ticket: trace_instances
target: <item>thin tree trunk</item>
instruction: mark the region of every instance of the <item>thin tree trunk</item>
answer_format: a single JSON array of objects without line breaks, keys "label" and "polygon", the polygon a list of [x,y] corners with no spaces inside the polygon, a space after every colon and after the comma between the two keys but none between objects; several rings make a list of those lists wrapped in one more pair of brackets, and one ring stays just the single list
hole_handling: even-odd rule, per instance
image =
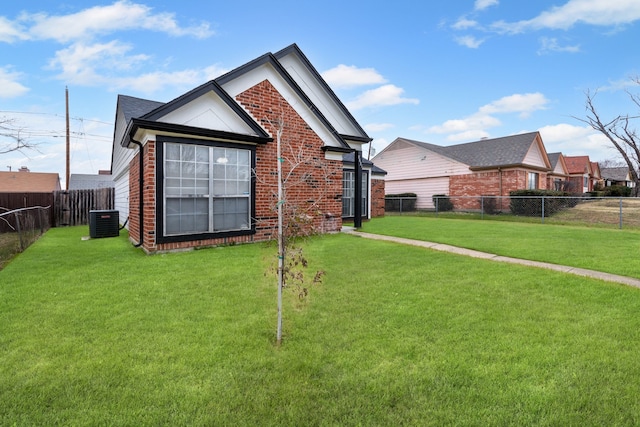
[{"label": "thin tree trunk", "polygon": [[277,134],[277,152],[278,196],[277,208],[278,216],[278,271],[277,318],[277,345],[281,345],[282,335],[282,292],[284,284],[284,268],[285,246],[283,228],[283,205],[284,201],[283,196],[282,170],[281,145],[281,139],[282,129],[278,129]]}]

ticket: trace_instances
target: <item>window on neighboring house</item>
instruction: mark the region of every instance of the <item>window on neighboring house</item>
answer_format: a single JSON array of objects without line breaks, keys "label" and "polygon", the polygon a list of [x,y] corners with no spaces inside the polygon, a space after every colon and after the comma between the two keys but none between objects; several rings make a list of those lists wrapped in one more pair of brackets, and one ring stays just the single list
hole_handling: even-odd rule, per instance
[{"label": "window on neighboring house", "polygon": [[528,182],[527,189],[537,189],[538,187],[538,183],[539,173],[529,172],[528,175]]},{"label": "window on neighboring house", "polygon": [[163,146],[163,208],[162,212],[163,236],[173,236],[241,231],[251,231],[252,150],[225,146],[210,146],[172,142],[165,142]]},{"label": "window on neighboring house", "polygon": [[[354,217],[355,178],[355,171],[343,171],[343,183],[342,206],[342,217],[348,218],[349,217]],[[368,171],[362,171],[362,188],[361,211],[362,217],[368,217]]]},{"label": "window on neighboring house", "polygon": [[586,177],[583,177],[583,187],[588,188],[588,177],[584,176]]}]

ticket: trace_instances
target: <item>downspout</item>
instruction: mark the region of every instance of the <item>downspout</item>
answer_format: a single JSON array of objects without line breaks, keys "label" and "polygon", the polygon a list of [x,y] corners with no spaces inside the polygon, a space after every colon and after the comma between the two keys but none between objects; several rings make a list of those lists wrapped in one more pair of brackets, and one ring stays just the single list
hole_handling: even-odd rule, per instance
[{"label": "downspout", "polygon": [[144,172],[143,151],[143,147],[141,143],[130,137],[130,143],[136,144],[139,148],[139,242],[133,246],[136,248],[142,246],[143,242],[144,232],[144,198],[143,200],[144,193]]},{"label": "downspout", "polygon": [[502,168],[500,167],[498,167],[499,177],[499,183],[500,209],[501,211],[503,208],[503,200],[502,196],[503,196],[502,177]]},{"label": "downspout", "polygon": [[354,183],[354,226],[357,230],[362,227],[362,173],[361,152],[356,149],[354,151],[354,168],[355,172]]}]

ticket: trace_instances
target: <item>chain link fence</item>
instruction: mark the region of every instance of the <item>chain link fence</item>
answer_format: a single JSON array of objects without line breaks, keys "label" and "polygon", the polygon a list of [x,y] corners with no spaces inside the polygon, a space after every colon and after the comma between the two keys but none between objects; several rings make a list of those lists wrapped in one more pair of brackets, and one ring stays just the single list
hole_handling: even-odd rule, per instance
[{"label": "chain link fence", "polygon": [[51,227],[50,214],[50,206],[44,207],[37,206],[33,207],[9,210],[0,207],[0,270],[16,254],[23,251]]},{"label": "chain link fence", "polygon": [[[393,209],[394,205],[387,205],[386,214],[414,214],[458,217],[462,214],[469,218],[506,220],[562,224],[591,225],[596,225],[620,228],[640,228],[640,198],[626,197],[594,197],[586,196],[582,197],[558,196],[482,196],[472,197],[436,195],[431,198],[430,208],[425,209],[403,210]],[[396,201],[397,205],[402,206],[402,201]]]}]

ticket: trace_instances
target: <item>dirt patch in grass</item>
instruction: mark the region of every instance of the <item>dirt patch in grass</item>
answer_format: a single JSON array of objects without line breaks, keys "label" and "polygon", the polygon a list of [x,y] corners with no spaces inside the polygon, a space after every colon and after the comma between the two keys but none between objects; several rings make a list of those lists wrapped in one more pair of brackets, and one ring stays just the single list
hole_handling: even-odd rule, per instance
[{"label": "dirt patch in grass", "polygon": [[[558,213],[548,220],[550,222],[574,222],[592,224],[619,226],[621,217],[620,199],[611,199],[609,200],[600,200],[586,201],[579,204],[574,207]],[[640,199],[622,199],[622,223],[624,228],[640,228]]]}]

